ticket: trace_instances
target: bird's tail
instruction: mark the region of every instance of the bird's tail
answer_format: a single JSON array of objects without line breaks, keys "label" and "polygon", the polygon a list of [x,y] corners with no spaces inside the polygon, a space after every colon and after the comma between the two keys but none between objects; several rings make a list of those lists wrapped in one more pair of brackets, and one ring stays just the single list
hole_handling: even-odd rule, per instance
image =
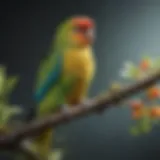
[{"label": "bird's tail", "polygon": [[[50,155],[52,147],[53,142],[54,132],[52,128],[52,127],[46,129],[37,136],[34,138],[34,142],[35,150],[38,152],[36,153],[42,157],[42,159],[43,159],[47,160],[49,155]],[[45,100],[38,104],[38,108],[36,114],[36,118],[39,119],[44,118],[48,116],[52,113],[52,108],[49,107],[53,105],[54,104],[50,104],[50,96],[48,101],[48,96]]]},{"label": "bird's tail", "polygon": [[53,130],[50,128],[46,130],[39,135],[39,136],[35,138],[34,142],[35,148],[36,146],[36,150],[41,157],[42,159],[46,159],[47,160],[49,155],[51,151],[53,136]]}]

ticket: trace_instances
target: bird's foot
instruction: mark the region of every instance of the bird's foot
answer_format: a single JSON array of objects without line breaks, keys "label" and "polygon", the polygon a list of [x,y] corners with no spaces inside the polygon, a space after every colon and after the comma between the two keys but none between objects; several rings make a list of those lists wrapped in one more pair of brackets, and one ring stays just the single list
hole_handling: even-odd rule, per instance
[{"label": "bird's foot", "polygon": [[66,122],[68,122],[70,120],[71,116],[70,115],[72,111],[69,105],[68,104],[64,104],[62,107],[62,112],[64,115]]},{"label": "bird's foot", "polygon": [[71,110],[69,105],[68,104],[64,104],[62,107],[62,112],[65,114],[70,114]]},{"label": "bird's foot", "polygon": [[87,99],[84,99],[81,103],[81,105],[86,106],[84,107],[88,108],[92,105],[92,101]]},{"label": "bird's foot", "polygon": [[93,107],[94,103],[94,101],[90,99],[84,99],[84,101],[83,99],[79,105],[77,105],[81,108],[85,108],[83,109],[88,110]]},{"label": "bird's foot", "polygon": [[[81,104],[82,105],[86,108],[91,108],[94,104],[94,100],[90,100],[86,99],[82,101]],[[104,112],[105,108],[103,107],[99,107],[101,108],[96,109],[98,114],[102,114]]]}]

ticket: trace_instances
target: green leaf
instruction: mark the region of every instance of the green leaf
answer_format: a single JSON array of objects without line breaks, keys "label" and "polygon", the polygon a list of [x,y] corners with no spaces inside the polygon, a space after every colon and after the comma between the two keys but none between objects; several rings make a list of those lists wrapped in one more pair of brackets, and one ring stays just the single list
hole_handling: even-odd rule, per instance
[{"label": "green leaf", "polygon": [[152,129],[151,125],[150,124],[146,124],[148,125],[144,125],[142,128],[142,131],[145,133],[149,133]]},{"label": "green leaf", "polygon": [[120,76],[126,79],[130,78],[130,73],[128,72],[130,69],[131,68],[135,65],[132,63],[133,62],[127,61],[124,63],[124,67],[120,70]]},{"label": "green leaf", "polygon": [[8,94],[11,93],[17,84],[19,80],[19,77],[17,76],[13,76],[9,77],[6,81],[6,88],[5,86],[6,91],[4,91]]},{"label": "green leaf", "polygon": [[131,78],[136,79],[139,75],[139,69],[135,66],[129,69],[131,70],[128,71],[130,75],[130,77],[133,77]]},{"label": "green leaf", "polygon": [[13,106],[14,107],[3,104],[1,104],[0,107],[0,125],[3,126],[1,125],[6,125],[13,116],[17,114],[21,113],[22,109],[16,106],[17,107]]},{"label": "green leaf", "polygon": [[152,126],[150,118],[148,116],[144,116],[140,122],[140,126],[143,133],[148,133],[152,130]]},{"label": "green leaf", "polygon": [[54,149],[50,154],[48,160],[62,160],[63,156],[63,150],[61,149]]},{"label": "green leaf", "polygon": [[139,69],[136,65],[131,62],[125,62],[125,66],[123,70],[122,71],[122,72],[124,76],[122,77],[126,77],[127,79],[127,77],[133,79],[137,78],[137,77],[139,73]]},{"label": "green leaf", "polygon": [[140,135],[141,132],[140,131],[138,127],[136,126],[132,126],[130,129],[130,131],[131,135],[136,136]]},{"label": "green leaf", "polygon": [[142,56],[141,60],[147,60],[152,61],[152,58],[150,56],[144,55],[146,56]]},{"label": "green leaf", "polygon": [[160,68],[160,58],[156,58],[153,64],[153,68],[157,69]]}]

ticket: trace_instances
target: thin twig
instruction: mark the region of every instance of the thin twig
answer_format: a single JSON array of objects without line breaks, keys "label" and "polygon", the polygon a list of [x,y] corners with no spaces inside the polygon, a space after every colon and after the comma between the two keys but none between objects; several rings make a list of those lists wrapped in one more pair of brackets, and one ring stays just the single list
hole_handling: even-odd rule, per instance
[{"label": "thin twig", "polygon": [[69,113],[65,114],[66,113],[57,113],[46,118],[38,120],[35,120],[29,124],[24,125],[23,128],[15,130],[15,131],[9,134],[4,136],[0,136],[0,149],[3,149],[16,147],[16,145],[26,138],[36,135],[40,133],[49,127],[55,127],[63,123],[65,123],[75,119],[76,118],[88,115],[92,112],[96,112],[96,111],[101,109],[110,108],[112,104],[116,104],[122,100],[136,93],[141,91],[146,88],[147,88],[157,82],[160,78],[160,69],[159,71],[150,76],[149,76],[142,80],[137,82],[137,83],[127,87],[123,88],[123,89],[116,92],[108,95],[98,96],[88,101],[90,103],[82,104],[81,104],[77,106],[73,106]]}]

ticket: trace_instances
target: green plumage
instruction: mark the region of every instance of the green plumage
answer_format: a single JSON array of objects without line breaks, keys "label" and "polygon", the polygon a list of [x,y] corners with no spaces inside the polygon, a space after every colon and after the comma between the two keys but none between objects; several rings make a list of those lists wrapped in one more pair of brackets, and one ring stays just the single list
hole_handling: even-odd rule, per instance
[{"label": "green plumage", "polygon": [[[56,74],[57,68],[57,62],[60,56],[61,62],[62,65],[63,65],[63,53],[64,55],[66,49],[71,45],[68,40],[69,39],[66,39],[68,33],[71,28],[71,25],[69,21],[66,21],[66,22],[62,24],[58,27],[57,32],[55,38],[52,42],[48,56],[41,62],[38,71],[36,79],[36,82],[34,90],[36,92],[46,84],[44,83],[48,83],[47,80],[49,77],[53,77],[51,75],[57,76],[54,81],[50,88],[47,91],[41,100],[37,103],[38,107],[37,112],[37,118],[41,118],[50,114],[54,114],[52,113],[58,110],[61,105],[65,103],[65,98],[67,94],[71,89],[75,80],[75,78],[71,76],[65,77],[62,73],[60,74],[54,75],[54,71]],[[38,152],[45,160],[48,157],[51,147],[53,135],[53,132],[51,128],[44,132],[38,137],[35,140],[35,144]],[[61,69],[60,72],[62,72],[63,66],[62,67],[61,65]]]},{"label": "green plumage", "polygon": [[[64,54],[66,49],[71,45],[66,37],[68,37],[67,35],[69,32],[72,26],[70,22],[71,21],[66,20],[64,23],[60,24],[58,28],[57,29],[56,35],[52,42],[48,56],[41,62],[39,67],[36,79],[35,90],[36,90],[42,86],[47,78],[49,73],[53,70],[56,70],[56,65],[58,57],[60,57],[63,65],[63,54]],[[65,77],[62,75],[61,75],[57,77],[57,80],[52,86],[45,96],[43,102],[39,103],[40,107],[37,112],[41,114],[39,115],[47,114],[52,110],[56,109],[56,107],[60,104],[64,103],[64,94],[63,92],[66,92],[66,87],[68,88],[67,86],[70,86],[74,80],[73,77]],[[66,86],[65,91],[64,90],[64,86]],[[62,68],[64,67],[62,66],[61,66]],[[43,104],[43,105],[40,104],[44,103]]]}]

